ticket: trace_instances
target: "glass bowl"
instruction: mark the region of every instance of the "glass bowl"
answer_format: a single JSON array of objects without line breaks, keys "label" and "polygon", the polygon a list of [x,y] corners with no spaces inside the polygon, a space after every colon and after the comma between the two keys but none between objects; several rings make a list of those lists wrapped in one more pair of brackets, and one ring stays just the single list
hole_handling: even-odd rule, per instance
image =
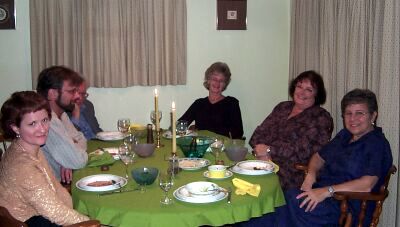
[{"label": "glass bowl", "polygon": [[186,157],[193,158],[202,158],[204,155],[206,151],[213,142],[213,139],[205,136],[186,136],[178,138],[177,139],[177,144],[180,148]]},{"label": "glass bowl", "polygon": [[153,167],[139,167],[141,168],[136,168],[131,171],[132,177],[138,185],[149,185],[153,184],[156,179],[158,175],[159,171],[157,168]]},{"label": "glass bowl", "polygon": [[144,157],[143,158],[151,156],[154,152],[155,148],[155,144],[151,144],[146,143],[142,144],[136,144],[134,148],[135,153],[140,157]]}]

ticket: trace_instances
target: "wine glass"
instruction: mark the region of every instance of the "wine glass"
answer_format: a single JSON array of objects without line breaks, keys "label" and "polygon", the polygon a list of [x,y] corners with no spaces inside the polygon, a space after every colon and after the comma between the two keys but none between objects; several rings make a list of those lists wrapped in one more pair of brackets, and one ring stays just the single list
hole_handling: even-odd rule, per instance
[{"label": "wine glass", "polygon": [[133,162],[133,159],[135,155],[133,151],[128,148],[130,147],[126,144],[124,143],[120,145],[118,149],[120,160],[124,163],[125,167],[126,178],[128,181],[129,176],[128,171],[128,165]]},{"label": "wine glass", "polygon": [[224,139],[220,138],[216,137],[218,138],[214,138],[214,142],[210,145],[211,151],[212,149],[212,154],[215,158],[215,164],[219,164],[220,159],[220,155],[222,151],[224,148]]},{"label": "wine glass", "polygon": [[186,135],[188,127],[188,122],[185,120],[178,120],[176,126],[176,130],[178,135],[181,136],[182,136]]},{"label": "wine glass", "polygon": [[[155,111],[151,111],[150,117],[151,121],[155,126],[156,124],[156,113]],[[160,122],[162,118],[162,111],[158,111],[158,116],[159,120],[158,118],[159,122]]]},{"label": "wine glass", "polygon": [[130,125],[130,119],[124,118],[122,119],[118,119],[117,125],[118,131],[124,134],[125,136],[128,133]]},{"label": "wine glass", "polygon": [[159,182],[160,188],[164,191],[164,195],[160,202],[161,203],[167,205],[168,205],[174,202],[173,201],[172,199],[168,197],[168,191],[172,188],[173,184],[173,178],[171,174],[165,173],[160,173],[159,178]]},{"label": "wine glass", "polygon": [[127,145],[130,152],[131,150],[131,153],[138,142],[137,138],[132,134],[128,134],[123,140],[123,143]]}]

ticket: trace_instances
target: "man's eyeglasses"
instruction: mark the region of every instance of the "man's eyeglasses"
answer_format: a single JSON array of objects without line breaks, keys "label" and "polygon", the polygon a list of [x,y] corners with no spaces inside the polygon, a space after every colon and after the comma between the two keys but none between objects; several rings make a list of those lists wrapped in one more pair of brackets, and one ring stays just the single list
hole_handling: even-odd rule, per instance
[{"label": "man's eyeglasses", "polygon": [[345,118],[351,118],[353,116],[358,119],[359,118],[363,117],[368,114],[368,112],[358,111],[357,111],[353,113],[351,112],[345,112],[344,115]]},{"label": "man's eyeglasses", "polygon": [[89,95],[90,94],[85,92],[83,93],[84,92],[79,92],[79,94],[82,98],[83,97],[87,98]]},{"label": "man's eyeglasses", "polygon": [[76,88],[69,90],[62,90],[62,92],[65,92],[71,94],[69,95],[73,95],[78,92],[78,89]]}]

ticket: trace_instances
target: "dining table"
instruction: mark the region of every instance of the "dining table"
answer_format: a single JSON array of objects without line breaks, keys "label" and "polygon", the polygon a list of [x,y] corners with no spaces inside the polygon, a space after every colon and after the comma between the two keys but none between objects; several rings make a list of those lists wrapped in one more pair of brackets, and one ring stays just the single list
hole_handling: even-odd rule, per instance
[{"label": "dining table", "polygon": [[[75,183],[85,177],[98,174],[110,174],[125,177],[125,165],[118,159],[107,168],[95,167],[86,167],[73,172],[72,194],[74,209],[94,219],[99,220],[102,224],[112,226],[139,226],[143,227],[172,226],[178,227],[195,226],[221,226],[245,221],[272,212],[277,208],[285,204],[284,195],[280,185],[278,176],[274,173],[254,176],[234,173],[232,177],[212,180],[204,176],[207,167],[196,170],[182,170],[174,176],[174,184],[168,194],[174,203],[167,205],[160,203],[163,193],[157,181],[150,185],[146,185],[145,191],[135,190],[140,186],[130,177],[123,190],[134,189],[132,191],[107,195],[99,195],[104,192],[85,191],[78,188]],[[226,199],[208,203],[191,203],[179,200],[173,197],[173,192],[180,187],[189,183],[198,181],[212,182],[225,189],[233,188],[229,204]],[[171,155],[172,145],[170,139],[162,137],[161,141],[162,147],[156,149],[150,157],[143,158],[136,156],[133,163],[128,166],[129,170],[140,167],[156,167],[161,172],[166,172],[169,167],[168,159]],[[247,194],[243,195],[236,195],[232,179],[237,178],[262,186],[258,197]],[[110,141],[94,140],[88,141],[87,152],[92,152],[100,148],[118,147],[123,140]],[[218,135],[209,131],[197,131],[199,135],[213,137]],[[221,157],[226,165],[236,164],[229,160],[223,151]],[[208,152],[203,156],[213,164],[216,158]],[[177,151],[178,157],[184,157],[178,146]],[[246,159],[254,159],[249,153]]]}]

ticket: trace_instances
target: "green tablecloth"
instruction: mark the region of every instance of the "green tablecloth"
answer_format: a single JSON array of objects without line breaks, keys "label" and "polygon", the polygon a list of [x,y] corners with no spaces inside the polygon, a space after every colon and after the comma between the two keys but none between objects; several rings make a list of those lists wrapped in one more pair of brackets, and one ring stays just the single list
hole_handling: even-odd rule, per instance
[{"label": "green tablecloth", "polygon": [[[247,195],[239,196],[232,192],[232,203],[228,204],[225,200],[207,204],[194,204],[182,202],[175,199],[173,204],[167,206],[160,204],[163,192],[156,182],[146,187],[146,192],[135,191],[105,196],[98,196],[96,192],[88,192],[80,190],[75,186],[75,182],[88,175],[101,174],[112,174],[125,176],[125,168],[122,162],[118,161],[112,165],[108,171],[101,171],[99,167],[88,167],[75,171],[73,175],[74,183],[72,190],[72,195],[75,209],[93,218],[101,221],[101,223],[113,226],[152,226],[196,226],[205,225],[218,226],[247,220],[253,217],[258,217],[266,213],[273,212],[275,208],[285,204],[284,196],[276,174],[272,174],[260,176],[247,176],[236,174],[230,178],[222,180],[213,180],[213,182],[225,188],[230,187],[235,190],[231,180],[235,177],[261,185],[261,192],[258,198]],[[161,139],[165,146],[156,150],[152,156],[147,158],[136,158],[135,162],[130,165],[130,169],[143,166],[153,166],[165,172],[168,167],[168,162],[164,160],[164,156],[169,156],[171,151],[171,140]],[[205,168],[197,171],[182,171],[176,176],[174,185],[168,194],[172,197],[172,192],[181,186],[194,181],[209,181],[203,175]],[[117,147],[122,141],[107,142],[94,140],[88,142],[88,153],[100,147]],[[136,188],[137,184],[130,178],[126,188]],[[199,134],[211,136],[215,134],[202,130]],[[214,157],[207,153],[204,158],[214,161]],[[231,162],[224,155],[225,163],[228,166]],[[178,154],[183,157],[179,147]]]}]

